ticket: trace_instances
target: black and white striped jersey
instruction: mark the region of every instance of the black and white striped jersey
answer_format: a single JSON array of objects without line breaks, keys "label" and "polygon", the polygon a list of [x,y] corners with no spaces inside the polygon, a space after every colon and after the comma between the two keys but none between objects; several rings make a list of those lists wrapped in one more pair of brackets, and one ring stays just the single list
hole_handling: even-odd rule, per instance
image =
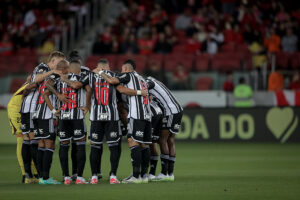
[{"label": "black and white striped jersey", "polygon": [[[126,96],[125,98],[125,102],[127,102],[129,108],[128,117],[128,118],[132,118],[134,119],[151,121],[151,117],[150,104],[149,97],[137,96]],[[121,75],[116,76],[119,80],[121,84],[122,84],[126,87],[135,90],[141,90],[143,89],[147,91],[147,83],[145,79],[136,72],[132,72],[126,73],[119,74]]]},{"label": "black and white striped jersey", "polygon": [[[116,86],[110,84],[98,74],[91,72],[89,75],[89,84],[92,89],[91,109],[90,118],[91,121],[115,121],[119,120],[119,116],[117,108]],[[111,75],[109,76],[115,77],[115,73],[110,71],[104,70],[105,73]]]},{"label": "black and white striped jersey", "polygon": [[[56,87],[56,85],[60,80],[60,76],[57,74],[52,74],[41,83],[39,85],[38,89],[39,93],[37,103],[33,117],[35,119],[50,119],[55,118],[54,114],[51,112],[44,99],[43,94],[46,89],[46,84],[48,80],[52,80],[54,83],[54,87]],[[55,105],[57,100],[57,97],[53,94],[49,96],[49,100],[50,99],[52,105]]]},{"label": "black and white striped jersey", "polygon": [[[57,85],[56,83],[56,88],[58,92],[68,97],[69,101],[70,102],[66,103],[59,101],[60,115],[60,119],[63,120],[83,119],[84,117],[83,111],[78,108],[83,107],[84,107],[86,103],[86,96],[83,88],[78,89],[74,89],[67,85],[68,84],[62,81],[58,81]],[[71,73],[68,74],[68,79],[72,81],[77,81],[84,82],[88,80],[88,76],[83,76]]]},{"label": "black and white striped jersey", "polygon": [[90,75],[88,74],[92,71],[87,67],[85,66],[81,66],[81,74],[86,75]]},{"label": "black and white striped jersey", "polygon": [[[20,109],[20,113],[25,113],[34,112],[37,102],[39,91],[38,93],[38,88],[33,88],[30,93],[23,99]],[[42,74],[46,72],[50,71],[50,70],[49,66],[44,63],[40,63],[34,70],[31,77],[30,83],[33,83],[37,74]]]},{"label": "black and white striped jersey", "polygon": [[153,101],[156,101],[164,110],[165,115],[168,116],[170,115],[179,113],[183,111],[183,109],[180,105],[177,100],[172,93],[164,84],[152,77],[149,77],[146,79],[148,84],[149,94],[153,96]]},{"label": "black and white striped jersey", "polygon": [[150,103],[151,114],[152,118],[154,116],[160,115],[163,115],[163,111],[162,110],[158,104],[158,103],[152,100]]}]

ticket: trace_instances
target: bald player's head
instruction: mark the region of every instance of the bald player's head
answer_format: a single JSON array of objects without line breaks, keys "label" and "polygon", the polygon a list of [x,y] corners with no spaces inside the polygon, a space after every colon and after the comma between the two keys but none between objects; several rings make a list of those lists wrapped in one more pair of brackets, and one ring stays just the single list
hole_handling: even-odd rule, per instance
[{"label": "bald player's head", "polygon": [[69,65],[68,61],[64,60],[62,60],[59,62],[58,63],[56,67],[56,69],[61,71],[63,74],[67,74],[69,70]]}]

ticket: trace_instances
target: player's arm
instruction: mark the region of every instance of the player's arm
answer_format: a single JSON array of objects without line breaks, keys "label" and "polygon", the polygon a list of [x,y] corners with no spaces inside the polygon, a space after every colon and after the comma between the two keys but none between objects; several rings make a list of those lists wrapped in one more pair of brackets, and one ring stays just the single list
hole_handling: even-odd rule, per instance
[{"label": "player's arm", "polygon": [[48,91],[57,96],[60,101],[67,103],[69,102],[68,97],[67,97],[64,95],[58,92],[54,87],[54,81],[50,79],[45,83],[47,84],[45,84]]},{"label": "player's arm", "polygon": [[34,77],[34,82],[37,83],[39,83],[43,81],[49,76],[55,73],[58,74],[60,74],[60,71],[56,70],[51,70],[49,71],[44,73],[36,74],[35,79]]},{"label": "player's arm", "polygon": [[120,83],[120,80],[118,78],[114,77],[113,77],[107,74],[103,71],[100,71],[99,73],[101,76],[102,77],[110,84],[115,85]]},{"label": "player's arm", "polygon": [[61,75],[61,80],[66,83],[68,83],[66,84],[74,89],[78,89],[83,87],[83,84],[81,82],[77,81],[73,81],[69,80],[67,76],[63,75]]},{"label": "player's arm", "polygon": [[79,109],[83,110],[84,114],[85,115],[89,110],[90,112],[91,106],[91,102],[92,90],[90,86],[89,85],[85,85],[84,87],[86,91],[86,106],[84,107],[80,107]]},{"label": "player's arm", "polygon": [[141,90],[135,90],[125,87],[121,85],[119,85],[116,87],[117,91],[118,91],[122,94],[128,95],[131,96],[142,95],[140,96],[146,97],[147,95],[147,91],[143,89]]},{"label": "player's arm", "polygon": [[46,89],[43,94],[42,94],[47,105],[51,111],[54,115],[58,116],[60,112],[60,110],[56,110],[52,104],[49,98],[49,97],[52,93],[47,89]]},{"label": "player's arm", "polygon": [[23,91],[23,97],[27,96],[32,89],[37,87],[37,84],[35,83],[30,83],[32,84],[28,84]]}]

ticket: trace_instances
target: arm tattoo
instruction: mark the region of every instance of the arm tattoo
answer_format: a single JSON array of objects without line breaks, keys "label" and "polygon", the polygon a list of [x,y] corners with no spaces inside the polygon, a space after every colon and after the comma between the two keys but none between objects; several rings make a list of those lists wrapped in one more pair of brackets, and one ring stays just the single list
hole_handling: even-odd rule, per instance
[{"label": "arm tattoo", "polygon": [[59,94],[57,90],[50,84],[47,82],[46,85],[47,88],[51,93],[56,95],[57,96]]}]

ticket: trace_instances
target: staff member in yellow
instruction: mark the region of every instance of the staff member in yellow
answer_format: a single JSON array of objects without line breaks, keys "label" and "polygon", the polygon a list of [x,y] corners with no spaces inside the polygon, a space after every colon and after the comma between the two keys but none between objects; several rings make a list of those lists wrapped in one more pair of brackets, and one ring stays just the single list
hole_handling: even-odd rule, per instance
[{"label": "staff member in yellow", "polygon": [[[24,166],[22,158],[22,148],[23,138],[21,128],[20,130],[21,124],[21,116],[19,112],[22,101],[23,95],[24,92],[26,87],[28,86],[28,82],[30,81],[31,76],[29,76],[23,86],[20,88],[14,93],[7,106],[8,117],[12,131],[12,134],[16,136],[17,138],[17,147],[16,151],[17,157],[22,174],[22,183],[33,183],[39,181],[36,179],[25,179],[25,173]],[[33,162],[32,162],[34,174],[38,174]]]}]

